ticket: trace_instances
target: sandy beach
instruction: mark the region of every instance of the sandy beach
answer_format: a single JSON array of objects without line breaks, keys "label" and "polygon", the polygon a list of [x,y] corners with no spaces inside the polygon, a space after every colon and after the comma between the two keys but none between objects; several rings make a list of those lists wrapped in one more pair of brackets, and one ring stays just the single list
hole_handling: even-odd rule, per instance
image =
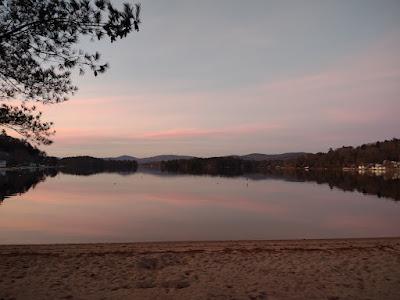
[{"label": "sandy beach", "polygon": [[94,244],[66,245],[0,245],[0,299],[325,299],[329,300],[344,299],[400,299],[400,238],[382,239],[306,240],[280,241],[179,242],[166,243]]}]

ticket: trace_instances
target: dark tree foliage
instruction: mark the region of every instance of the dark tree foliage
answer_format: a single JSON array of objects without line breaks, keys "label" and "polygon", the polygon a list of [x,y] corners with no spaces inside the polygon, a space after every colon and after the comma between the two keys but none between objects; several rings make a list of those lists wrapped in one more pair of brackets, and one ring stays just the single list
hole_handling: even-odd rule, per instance
[{"label": "dark tree foliage", "polygon": [[300,182],[315,182],[319,184],[328,184],[331,189],[336,188],[346,191],[356,191],[365,194],[375,195],[379,197],[388,198],[396,201],[400,201],[400,179],[391,177],[390,174],[383,176],[373,176],[366,174],[360,174],[352,172],[344,172],[340,170],[320,170],[306,171],[302,169],[271,169],[262,174],[266,175],[260,179],[270,178],[279,179],[287,181]]},{"label": "dark tree foliage", "polygon": [[53,169],[45,169],[41,170],[30,171],[32,170],[13,172],[14,171],[7,172],[5,176],[0,176],[0,206],[7,197],[17,194],[21,194],[25,193],[29,190],[35,188],[35,186],[41,182],[45,181],[47,176],[53,177],[57,175],[57,170]]},{"label": "dark tree foliage", "polygon": [[16,166],[25,165],[29,163],[42,164],[50,166],[53,166],[57,164],[57,159],[53,157],[47,156],[46,153],[40,150],[36,146],[32,146],[30,143],[23,139],[14,138],[3,133],[0,133],[0,160],[4,160],[7,161],[7,166]]},{"label": "dark tree foliage", "polygon": [[42,112],[36,112],[36,106],[28,107],[22,104],[20,107],[3,104],[0,107],[0,125],[6,128],[12,129],[22,136],[30,140],[33,140],[40,144],[49,144],[50,142],[49,137],[55,132],[51,130],[52,122],[44,122],[41,120]]},{"label": "dark tree foliage", "polygon": [[349,167],[367,164],[383,163],[385,161],[400,161],[400,139],[395,139],[368,144],[356,147],[344,147],[333,150],[331,148],[327,153],[305,154],[293,159],[279,160],[250,161],[241,159],[237,157],[196,158],[185,160],[179,160],[165,161],[161,162],[160,167],[162,171],[170,172],[194,174],[229,175],[235,176],[247,173],[263,173],[269,170],[280,168],[300,168],[309,167],[315,169],[341,169],[344,167]]},{"label": "dark tree foliage", "polygon": [[[14,99],[25,101],[37,101],[45,104],[58,103],[64,101],[78,89],[71,81],[71,71],[76,68],[82,75],[89,69],[95,76],[106,71],[108,67],[107,63],[101,62],[99,52],[90,53],[75,47],[80,38],[86,36],[93,40],[100,40],[104,38],[109,38],[111,42],[124,38],[133,30],[138,31],[140,22],[140,5],[124,4],[121,10],[116,9],[108,0],[0,0],[0,101]],[[50,128],[52,124],[41,121],[41,114],[35,114],[24,106],[20,107],[7,105],[3,105],[1,111],[1,125],[15,130],[23,136],[38,143],[51,144],[49,137],[53,132]]]},{"label": "dark tree foliage", "polygon": [[256,172],[257,166],[259,162],[245,160],[235,157],[214,157],[212,158],[197,158],[177,160],[165,161],[161,162],[160,169],[161,167],[161,171],[191,174],[206,174],[210,175],[233,176],[237,176],[241,175],[245,173],[249,173]]},{"label": "dark tree foliage", "polygon": [[78,156],[76,157],[69,157],[63,158],[59,160],[59,167],[61,167],[62,172],[69,174],[82,175],[89,175],[104,172],[136,172],[138,165],[136,161],[123,161],[109,160],[87,156]]},{"label": "dark tree foliage", "polygon": [[392,140],[387,140],[380,142],[365,144],[357,147],[345,146],[334,150],[330,149],[327,153],[307,154],[295,160],[286,162],[287,165],[297,167],[302,167],[307,166],[315,168],[337,168],[348,167],[367,164],[382,163],[386,160],[389,161],[400,161],[400,139],[393,138]]}]

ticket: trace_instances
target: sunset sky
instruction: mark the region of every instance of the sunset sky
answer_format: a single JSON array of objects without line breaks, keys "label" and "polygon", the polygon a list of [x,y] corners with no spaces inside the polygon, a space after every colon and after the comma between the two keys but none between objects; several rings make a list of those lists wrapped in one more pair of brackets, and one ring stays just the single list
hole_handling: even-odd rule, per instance
[{"label": "sunset sky", "polygon": [[74,75],[74,81],[80,89],[68,102],[44,107],[45,118],[54,121],[57,132],[54,145],[42,148],[51,155],[64,156],[87,154],[100,157],[127,154],[141,157],[160,154],[182,154],[206,156],[253,153],[275,153],[297,151],[325,151],[330,147],[360,144],[400,136],[400,0],[300,1],[246,1],[142,0],[142,30],[112,45],[107,41],[90,43],[82,40],[81,47],[87,50],[99,51],[111,66],[107,73],[96,78],[90,74],[83,76]]}]

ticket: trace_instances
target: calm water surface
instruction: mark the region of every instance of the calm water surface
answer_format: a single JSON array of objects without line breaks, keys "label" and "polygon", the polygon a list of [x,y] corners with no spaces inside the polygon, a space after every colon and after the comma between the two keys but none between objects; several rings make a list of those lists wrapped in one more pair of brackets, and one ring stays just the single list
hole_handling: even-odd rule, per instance
[{"label": "calm water surface", "polygon": [[[42,182],[30,187],[26,192],[6,197],[0,206],[0,244],[19,243],[61,243],[200,240],[320,238],[400,236],[400,202],[371,195],[365,195],[358,192],[347,192],[321,184],[310,182],[291,182],[278,179],[252,180],[244,178],[228,178],[201,176],[161,176],[143,173],[137,173],[129,175],[109,174],[99,174],[88,176],[80,176],[59,174],[54,177],[48,177]],[[2,195],[14,194],[13,190],[7,190]],[[3,189],[10,189],[7,184],[3,184]]]}]

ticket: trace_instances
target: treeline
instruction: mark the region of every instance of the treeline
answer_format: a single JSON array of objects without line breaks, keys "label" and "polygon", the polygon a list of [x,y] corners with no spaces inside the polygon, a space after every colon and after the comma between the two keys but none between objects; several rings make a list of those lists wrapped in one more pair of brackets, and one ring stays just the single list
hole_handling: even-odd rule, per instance
[{"label": "treeline", "polygon": [[322,168],[339,168],[379,163],[380,165],[385,161],[400,161],[400,139],[395,139],[376,142],[377,143],[366,144],[356,147],[344,146],[335,150],[331,149],[326,153],[306,154],[294,160],[290,160],[281,162],[275,162],[270,166],[279,165],[286,167],[299,167]]},{"label": "treeline", "polygon": [[7,166],[16,166],[24,164],[35,163],[41,163],[47,159],[46,153],[33,146],[26,141],[21,139],[14,138],[5,134],[0,134],[0,160],[3,160],[7,162]]},{"label": "treeline", "polygon": [[136,161],[113,160],[109,160],[87,156],[68,157],[60,159],[56,157],[47,156],[45,152],[40,150],[23,139],[18,139],[4,134],[0,134],[0,160],[6,161],[8,167],[31,166],[31,165],[61,168],[65,173],[81,175],[88,175],[103,172],[132,172],[136,171],[138,166]]},{"label": "treeline", "polygon": [[292,159],[255,161],[245,160],[235,156],[229,157],[197,158],[181,160],[164,161],[160,165],[161,171],[192,174],[199,174],[222,175],[233,176],[248,173],[263,173],[269,170],[274,169],[306,168],[317,169],[339,169],[347,167],[379,163],[381,164],[385,161],[400,161],[400,139],[393,139],[387,141],[365,144],[358,147],[345,146],[334,150],[330,149],[327,153],[305,154]]},{"label": "treeline", "polygon": [[78,156],[76,157],[69,157],[63,158],[58,161],[58,165],[64,173],[74,174],[79,175],[90,175],[95,173],[108,172],[136,172],[138,165],[136,161],[128,161],[108,160],[86,156]]},{"label": "treeline", "polygon": [[232,156],[227,157],[198,158],[189,159],[165,161],[161,162],[160,167],[162,172],[170,172],[190,174],[205,174],[214,175],[233,176],[237,176],[241,175],[245,173],[251,173],[255,172],[258,168],[260,164],[259,162],[246,160]]}]

